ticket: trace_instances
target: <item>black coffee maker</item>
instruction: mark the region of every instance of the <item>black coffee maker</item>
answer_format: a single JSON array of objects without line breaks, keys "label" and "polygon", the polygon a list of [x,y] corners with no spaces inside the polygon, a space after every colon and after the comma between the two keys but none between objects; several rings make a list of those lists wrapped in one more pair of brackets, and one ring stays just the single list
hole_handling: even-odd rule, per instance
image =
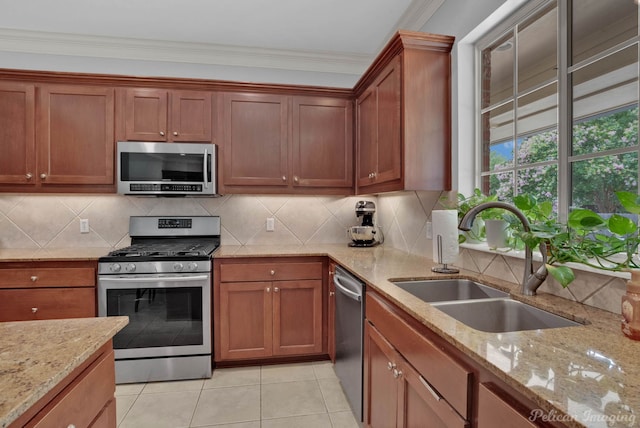
[{"label": "black coffee maker", "polygon": [[373,217],[376,211],[374,202],[370,201],[357,201],[355,208],[356,217],[362,217],[362,224],[359,226],[353,226],[348,229],[349,237],[353,240],[348,246],[359,247],[368,247],[377,245],[382,243],[381,234],[378,228],[373,225]]}]

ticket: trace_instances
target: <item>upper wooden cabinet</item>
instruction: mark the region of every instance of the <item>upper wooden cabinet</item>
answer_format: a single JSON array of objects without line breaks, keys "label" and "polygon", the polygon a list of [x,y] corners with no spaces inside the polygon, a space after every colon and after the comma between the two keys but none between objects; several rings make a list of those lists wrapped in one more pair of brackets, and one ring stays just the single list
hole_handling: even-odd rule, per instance
[{"label": "upper wooden cabinet", "polygon": [[124,110],[119,119],[124,122],[124,139],[129,141],[182,142],[212,142],[212,96],[210,92],[202,91],[171,90],[147,88],[130,88],[124,90]]},{"label": "upper wooden cabinet", "polygon": [[453,37],[422,33],[400,31],[389,43],[353,89],[356,97],[357,194],[402,190],[451,190],[450,51],[454,41]]},{"label": "upper wooden cabinet", "polygon": [[294,96],[251,93],[226,93],[222,98],[221,114],[222,132],[220,147],[223,153],[222,193],[305,193],[352,194],[353,178],[352,102],[348,99],[316,96]]},{"label": "upper wooden cabinet", "polygon": [[114,178],[114,88],[78,85],[37,85],[3,82],[0,87],[0,142],[3,148],[3,155],[1,160],[0,191],[44,192],[95,191],[113,191]]}]

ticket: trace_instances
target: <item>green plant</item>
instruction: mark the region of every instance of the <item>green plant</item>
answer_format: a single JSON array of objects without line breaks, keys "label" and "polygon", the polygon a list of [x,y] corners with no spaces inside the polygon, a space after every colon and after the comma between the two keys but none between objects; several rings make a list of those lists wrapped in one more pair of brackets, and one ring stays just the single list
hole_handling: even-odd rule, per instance
[{"label": "green plant", "polygon": [[[612,214],[608,219],[589,209],[575,209],[569,215],[566,226],[555,222],[549,216],[545,216],[548,207],[540,207],[542,216],[538,217],[529,209],[528,214],[533,220],[530,232],[519,232],[519,237],[527,244],[535,248],[543,241],[548,247],[548,258],[547,269],[556,280],[565,287],[575,279],[572,269],[565,265],[557,265],[571,262],[609,271],[620,271],[640,267],[634,257],[640,243],[637,224],[628,215]],[[628,214],[635,215],[640,214],[640,197],[634,193],[621,191],[614,193]],[[529,208],[528,202],[516,197],[514,201],[516,206],[524,212]]]}]

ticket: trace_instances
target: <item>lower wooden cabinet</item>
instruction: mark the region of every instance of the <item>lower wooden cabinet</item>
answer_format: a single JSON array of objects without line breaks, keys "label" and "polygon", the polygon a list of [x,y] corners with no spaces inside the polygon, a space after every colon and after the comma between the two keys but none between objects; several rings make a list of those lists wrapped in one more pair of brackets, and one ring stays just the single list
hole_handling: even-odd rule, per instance
[{"label": "lower wooden cabinet", "polygon": [[217,259],[214,265],[214,325],[215,361],[227,361],[321,354],[326,352],[325,307],[323,296],[326,263],[320,260],[307,261],[303,259],[287,262],[260,259],[224,261]]},{"label": "lower wooden cabinet", "polygon": [[96,305],[96,262],[85,261],[71,262],[37,261],[39,262],[12,262],[0,263],[0,322],[87,317],[93,317],[97,316]]},{"label": "lower wooden cabinet", "polygon": [[478,399],[478,409],[477,428],[492,428],[497,426],[507,428],[521,428],[545,426],[541,420],[536,423],[530,417],[532,413],[518,402],[510,398],[493,383],[481,383],[479,386]]},{"label": "lower wooden cabinet", "polygon": [[97,351],[81,366],[72,372],[47,394],[9,426],[9,428],[25,427],[30,428],[52,428],[69,427],[116,428],[115,381],[115,373],[114,356],[111,340]]}]

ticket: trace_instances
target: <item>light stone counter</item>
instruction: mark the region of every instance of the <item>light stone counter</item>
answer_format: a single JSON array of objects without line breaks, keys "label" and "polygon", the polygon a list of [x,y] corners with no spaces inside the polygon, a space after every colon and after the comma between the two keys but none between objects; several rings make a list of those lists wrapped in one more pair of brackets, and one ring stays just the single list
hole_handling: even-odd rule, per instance
[{"label": "light stone counter", "polygon": [[389,279],[443,278],[447,276],[431,272],[432,260],[382,246],[373,248],[350,248],[345,245],[311,245],[307,246],[222,246],[213,257],[219,258],[319,255],[327,255],[369,284],[374,289],[383,295],[518,391],[535,402],[546,415],[567,425],[581,427],[640,426],[640,343],[628,339],[620,332],[620,316],[615,314],[546,294],[529,297],[519,293],[519,285],[461,270],[460,274],[448,276],[480,280],[509,292],[515,298],[586,324],[578,327],[505,333],[486,333],[468,327],[394,285]]},{"label": "light stone counter", "polygon": [[77,247],[75,248],[55,248],[23,249],[12,249],[0,248],[0,261],[7,262],[49,261],[58,260],[94,261],[103,256],[107,255],[111,250],[111,248],[105,247]]},{"label": "light stone counter", "polygon": [[96,318],[12,322],[0,323],[0,427],[5,428],[43,397],[77,367],[85,361],[128,323],[128,317],[102,317]]},{"label": "light stone counter", "polygon": [[[546,415],[560,420],[567,425],[581,427],[640,426],[640,343],[628,339],[620,332],[620,316],[615,314],[546,294],[529,297],[520,294],[518,285],[464,270],[454,276],[478,280],[510,292],[512,297],[587,324],[583,326],[497,334],[478,331],[468,327],[394,285],[389,279],[443,278],[447,276],[431,272],[432,260],[382,246],[371,248],[351,248],[345,245],[319,245],[227,246],[223,245],[214,253],[214,258],[263,257],[329,256],[450,343],[537,404]],[[0,260],[5,260],[11,250],[0,251]]]}]

